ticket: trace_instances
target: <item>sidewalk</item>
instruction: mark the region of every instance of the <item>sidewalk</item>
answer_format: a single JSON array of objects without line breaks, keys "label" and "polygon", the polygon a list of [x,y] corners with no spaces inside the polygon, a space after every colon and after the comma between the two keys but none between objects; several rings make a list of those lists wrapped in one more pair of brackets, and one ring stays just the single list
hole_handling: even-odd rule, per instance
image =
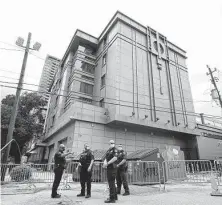
[{"label": "sidewalk", "polygon": [[[153,186],[149,187],[143,186],[130,186],[131,192],[131,196],[119,196],[119,199],[116,204],[135,205],[141,205],[145,204],[154,205],[215,205],[222,205],[222,197],[214,197],[210,196],[211,190],[210,185],[199,186],[189,185],[167,185],[167,191],[159,191],[158,186]],[[61,190],[62,197],[59,199],[51,199],[50,197],[51,191],[49,185],[42,185],[38,187],[37,186],[38,192],[31,194],[4,195],[2,195],[2,204],[7,205],[72,205],[76,204],[93,205],[99,205],[104,204],[104,201],[107,197],[108,192],[105,193],[106,185],[102,184],[92,184],[92,196],[90,199],[80,198],[76,197],[80,190],[80,186],[76,184],[71,186],[71,190]]]}]

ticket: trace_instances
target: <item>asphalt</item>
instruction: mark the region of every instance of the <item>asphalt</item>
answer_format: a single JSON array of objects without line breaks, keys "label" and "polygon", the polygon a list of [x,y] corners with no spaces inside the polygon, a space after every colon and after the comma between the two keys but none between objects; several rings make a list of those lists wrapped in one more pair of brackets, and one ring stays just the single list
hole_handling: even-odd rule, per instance
[{"label": "asphalt", "polygon": [[[197,185],[195,184],[178,184],[174,185],[167,185],[165,191],[163,188],[159,189],[159,186],[130,186],[131,196],[124,196],[120,195],[116,204],[135,205],[149,204],[154,205],[222,205],[222,197],[214,197],[209,195],[212,191],[210,184]],[[70,205],[78,204],[91,205],[96,205],[105,204],[104,201],[108,196],[107,185],[103,184],[92,184],[92,197],[88,199],[81,197],[80,198],[76,196],[79,192],[80,188],[79,184],[72,184],[70,189],[59,190],[62,196],[60,199],[54,199],[50,198],[51,190],[50,186],[46,184],[36,184],[36,187],[27,187],[27,185],[11,186],[13,185],[3,185],[1,191],[2,192],[1,199],[2,205]],[[63,185],[59,188],[65,188]]]}]

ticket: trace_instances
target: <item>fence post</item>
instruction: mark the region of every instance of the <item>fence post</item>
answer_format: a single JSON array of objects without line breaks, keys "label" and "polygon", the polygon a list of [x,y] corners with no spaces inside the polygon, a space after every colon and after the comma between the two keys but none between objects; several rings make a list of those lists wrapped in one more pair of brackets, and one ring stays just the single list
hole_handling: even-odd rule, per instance
[{"label": "fence post", "polygon": [[159,188],[160,192],[161,190],[161,180],[160,173],[161,175],[159,162],[155,162],[157,163],[158,172],[159,184],[160,187]]},{"label": "fence post", "polygon": [[164,183],[163,181],[164,185],[164,191],[166,187],[165,188],[166,185],[165,184],[166,178],[165,173],[166,175],[165,164],[167,162],[163,161],[162,164],[163,173],[163,177]]}]

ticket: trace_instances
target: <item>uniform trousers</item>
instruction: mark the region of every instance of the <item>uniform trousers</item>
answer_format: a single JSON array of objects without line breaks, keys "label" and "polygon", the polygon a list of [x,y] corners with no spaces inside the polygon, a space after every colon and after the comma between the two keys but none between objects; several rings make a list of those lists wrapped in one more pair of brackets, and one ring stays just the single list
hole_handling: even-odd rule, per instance
[{"label": "uniform trousers", "polygon": [[52,196],[56,196],[57,194],[57,190],[59,186],[63,173],[64,169],[63,167],[57,167],[54,169],[54,173],[55,175],[54,180],[52,188]]},{"label": "uniform trousers", "polygon": [[89,173],[88,171],[88,167],[81,167],[80,176],[81,192],[82,195],[85,195],[85,184],[87,184],[87,195],[91,195],[91,185],[92,169]]},{"label": "uniform trousers", "polygon": [[118,168],[117,171],[116,182],[117,180],[117,193],[120,193],[121,191],[121,189],[122,183],[125,190],[126,193],[129,193],[129,189],[127,179],[126,173],[126,169],[124,168]]},{"label": "uniform trousers", "polygon": [[107,176],[109,187],[110,200],[116,200],[117,198],[116,187],[115,182],[117,171],[117,169],[115,168],[107,168]]}]

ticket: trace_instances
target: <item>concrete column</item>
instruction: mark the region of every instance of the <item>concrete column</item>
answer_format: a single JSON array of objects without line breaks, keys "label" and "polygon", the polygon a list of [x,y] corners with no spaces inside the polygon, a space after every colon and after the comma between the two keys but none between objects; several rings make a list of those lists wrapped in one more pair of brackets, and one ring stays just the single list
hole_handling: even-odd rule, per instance
[{"label": "concrete column", "polygon": [[66,99],[66,97],[68,94],[68,88],[69,78],[71,74],[72,63],[73,59],[73,52],[69,52],[71,53],[69,54],[67,63],[63,69],[65,69],[65,70],[62,77],[61,89],[59,93],[60,93],[59,100],[58,109],[58,113],[57,117],[61,116],[64,111]]},{"label": "concrete column", "polygon": [[204,115],[203,113],[200,113],[201,123],[204,124],[205,124]]}]

